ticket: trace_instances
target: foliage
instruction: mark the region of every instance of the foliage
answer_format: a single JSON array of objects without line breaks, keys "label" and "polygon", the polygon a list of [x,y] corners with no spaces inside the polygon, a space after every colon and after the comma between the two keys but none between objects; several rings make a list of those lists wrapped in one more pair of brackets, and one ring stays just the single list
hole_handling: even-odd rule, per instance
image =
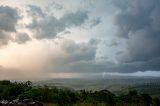
[{"label": "foliage", "polygon": [[137,90],[131,88],[127,94],[116,95],[107,90],[94,91],[90,91],[84,90],[76,91],[68,89],[59,89],[56,87],[50,87],[46,86],[42,87],[32,87],[32,83],[29,81],[22,83],[12,82],[5,80],[4,81],[0,81],[0,100],[4,99],[10,101],[14,99],[31,99],[43,102],[44,103],[49,103],[62,106],[72,106],[70,105],[77,106],[128,106],[126,105],[133,106],[150,106],[151,104],[154,106],[159,106],[160,104],[160,99],[159,97],[155,97],[152,99],[153,98],[149,95],[145,93],[141,94],[139,94]]}]

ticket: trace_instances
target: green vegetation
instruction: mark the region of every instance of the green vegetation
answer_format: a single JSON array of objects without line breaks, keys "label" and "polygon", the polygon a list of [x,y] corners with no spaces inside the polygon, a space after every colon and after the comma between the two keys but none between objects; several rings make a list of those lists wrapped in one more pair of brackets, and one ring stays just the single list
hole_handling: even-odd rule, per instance
[{"label": "green vegetation", "polygon": [[150,106],[151,104],[154,106],[159,106],[160,104],[160,99],[159,97],[155,97],[153,98],[148,94],[144,93],[140,94],[134,89],[130,89],[128,93],[116,95],[107,90],[91,91],[81,90],[77,91],[69,89],[63,88],[65,89],[54,87],[50,87],[46,86],[42,87],[32,87],[32,83],[29,81],[28,81],[24,83],[11,82],[6,80],[2,81],[0,81],[0,97],[1,101],[3,99],[11,101],[11,100],[19,98],[20,99],[31,99],[39,101],[44,103],[44,106]]}]

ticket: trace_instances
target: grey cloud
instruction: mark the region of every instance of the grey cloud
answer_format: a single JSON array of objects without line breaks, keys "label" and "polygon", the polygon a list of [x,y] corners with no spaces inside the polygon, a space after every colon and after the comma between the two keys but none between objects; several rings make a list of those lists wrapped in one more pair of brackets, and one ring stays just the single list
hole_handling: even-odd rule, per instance
[{"label": "grey cloud", "polygon": [[[151,17],[152,21],[151,25],[153,29],[153,30],[158,31],[160,30],[160,16],[159,12],[160,8],[159,6],[156,6],[154,10],[154,11],[151,12]],[[160,3],[159,2],[159,4],[160,4]]]},{"label": "grey cloud", "polygon": [[159,67],[160,62],[160,58],[154,58],[156,59],[152,59],[147,61],[139,62],[135,62],[123,63],[116,65],[112,68],[111,67],[112,71],[113,71],[125,73],[127,73],[139,71],[149,71],[147,70],[154,71],[159,71],[160,69],[160,65]]},{"label": "grey cloud", "polygon": [[77,61],[77,62],[82,61],[91,61],[95,59],[96,51],[96,43],[95,45],[91,45],[91,44],[90,42],[86,43],[75,43],[74,41],[70,40],[66,41],[61,45],[63,46],[61,46],[64,51],[69,55],[69,60],[74,62]]},{"label": "grey cloud", "polygon": [[64,42],[63,46],[62,44],[63,50],[65,50],[65,51],[69,56],[69,60],[72,61],[91,61],[95,58],[96,50],[95,46],[93,46],[89,44],[84,43],[80,44],[76,44],[75,42],[72,41],[68,42]]},{"label": "grey cloud", "polygon": [[[45,14],[45,17],[41,17],[41,19],[37,20],[37,18],[33,17],[33,19],[32,23],[27,26],[27,28],[31,29],[34,33],[36,38],[39,39],[47,38],[50,39],[56,37],[58,33],[63,32],[66,28],[70,28],[75,26],[79,26],[83,24],[84,23],[87,18],[88,20],[88,13],[85,11],[78,11],[74,13],[72,13],[72,12],[64,14],[60,19],[57,19],[56,17],[48,15],[49,14]],[[39,9],[41,8],[38,8],[39,12],[40,11]]]},{"label": "grey cloud", "polygon": [[91,45],[98,45],[101,41],[102,40],[98,39],[93,38],[95,39],[91,38],[88,43]]},{"label": "grey cloud", "polygon": [[0,30],[3,30],[7,32],[16,32],[16,27],[15,29],[18,20],[19,18],[19,16],[16,9],[6,6],[0,6],[0,21],[1,19],[0,24]]},{"label": "grey cloud", "polygon": [[[64,54],[63,56],[59,56],[59,55],[55,57],[56,56],[51,56],[50,61],[52,62],[49,62],[49,66],[47,68],[52,71],[53,70],[57,71],[58,72],[80,72],[84,70],[82,70],[80,71],[81,66],[84,62],[86,64],[90,64],[95,60],[97,45],[91,45],[90,42],[86,43],[77,43],[72,40],[64,39],[63,40],[63,41],[60,45],[61,50],[65,53]],[[88,72],[92,70],[85,70],[83,71],[88,71]],[[83,68],[87,67],[85,66],[87,65],[83,66]]]},{"label": "grey cloud", "polygon": [[115,40],[112,40],[110,44],[109,45],[110,47],[114,46],[118,46],[119,44],[120,43]]},{"label": "grey cloud", "polygon": [[118,46],[120,43],[115,39],[113,39],[109,42],[108,42],[105,40],[102,42],[103,44],[109,47]]},{"label": "grey cloud", "polygon": [[[160,31],[160,20],[159,22],[160,16],[159,12],[160,10],[160,0],[121,0],[123,1],[118,0],[112,0],[115,6],[118,8],[117,13],[119,13],[115,15],[115,24],[118,29],[117,36],[116,40],[110,40],[110,42],[107,42],[106,45],[111,47],[119,45],[122,40],[118,41],[119,38],[127,41],[126,48],[122,46],[121,44],[119,50],[120,48],[124,49],[117,53],[117,57],[118,63],[111,62],[108,58],[104,61],[100,62],[96,60],[97,51],[97,47],[100,41],[98,40],[92,39],[88,42],[81,43],[77,43],[73,40],[63,39],[63,43],[56,43],[56,47],[55,51],[49,51],[52,53],[46,53],[46,59],[47,60],[43,61],[46,66],[45,68],[51,71],[60,72],[121,72],[128,72],[128,73],[137,71],[156,70],[160,70],[160,35],[159,37]],[[59,19],[46,13],[39,7],[31,5],[27,5],[30,9],[27,12],[30,17],[32,17],[32,23],[25,27],[33,31],[34,35],[37,39],[51,39],[57,36],[58,33],[63,32],[66,34],[69,32],[64,32],[67,28],[78,27],[85,23],[88,18],[88,11],[83,11],[69,12],[65,14]],[[0,8],[0,18],[5,21],[0,23],[0,45],[4,45],[8,43],[11,38],[8,32],[16,32],[16,27],[15,29],[17,23],[16,16],[8,15],[6,14],[12,14],[8,12],[2,12],[5,10]],[[16,36],[16,42],[21,43],[25,42],[31,39],[29,37],[26,33],[21,33]],[[101,22],[99,19],[95,19],[91,24],[91,26],[97,25]],[[4,14],[9,17],[4,19],[3,15]],[[11,24],[7,24],[7,18],[8,19]],[[43,53],[44,50],[48,50],[47,45],[46,49],[42,50]],[[11,8],[9,7],[2,7],[5,8]],[[10,9],[5,9],[8,11]]]},{"label": "grey cloud", "polygon": [[27,33],[18,33],[16,36],[15,41],[21,44],[22,43],[24,43],[30,40],[31,40],[31,39]]},{"label": "grey cloud", "polygon": [[124,10],[127,9],[127,8],[129,4],[129,0],[120,0],[122,1],[118,0],[110,0],[111,4],[115,6],[116,8]]},{"label": "grey cloud", "polygon": [[16,9],[14,8],[13,8],[6,6],[0,6],[0,21],[1,19],[0,24],[0,46],[5,45],[7,45],[10,39],[11,41],[12,39],[12,38],[10,34],[8,33],[12,32],[16,32],[16,27],[18,19],[20,18],[18,14]]},{"label": "grey cloud", "polygon": [[55,2],[53,2],[49,4],[48,7],[45,8],[49,11],[51,11],[53,9],[59,10],[63,9],[63,6]]},{"label": "grey cloud", "polygon": [[93,72],[97,72],[95,73],[100,72],[98,73],[105,72],[115,72],[126,73],[130,73],[140,71],[159,71],[160,67],[159,65],[160,63],[160,58],[155,58],[157,59],[148,60],[150,61],[138,62],[122,63],[116,64],[112,62],[108,61],[102,63],[98,63],[91,61],[93,62],[83,62],[75,63],[72,68],[73,72],[75,71],[73,70],[78,70],[80,72],[89,72],[87,73]]},{"label": "grey cloud", "polygon": [[[145,65],[149,63],[142,62],[132,63],[119,63],[117,64],[108,60],[107,60],[100,62],[99,62],[96,60],[97,46],[100,42],[99,40],[93,39],[92,39],[86,43],[77,43],[72,40],[64,39],[62,37],[63,41],[60,45],[61,45],[60,47],[63,51],[65,53],[63,56],[59,55],[55,57],[50,58],[51,60],[51,62],[49,62],[49,65],[47,70],[55,70],[55,72],[72,72],[85,73],[96,72],[94,73],[109,72],[131,72],[140,71],[144,71],[147,69],[152,69],[155,67],[151,67],[145,68]],[[158,60],[154,60],[158,65]],[[59,45],[58,43],[57,45]]]},{"label": "grey cloud", "polygon": [[63,32],[64,35],[71,34],[71,32],[66,30],[66,31]]},{"label": "grey cloud", "polygon": [[98,18],[91,21],[90,29],[91,28],[92,28],[97,25],[101,23],[101,20]]},{"label": "grey cloud", "polygon": [[74,13],[72,13],[72,12],[64,14],[64,15],[60,20],[61,22],[65,24],[66,27],[78,26],[82,25],[85,21],[87,18],[88,20],[88,12],[86,11],[78,11]]},{"label": "grey cloud", "polygon": [[34,35],[37,39],[41,39],[46,38],[50,39],[55,37],[58,33],[64,31],[65,29],[65,25],[58,20],[53,16],[49,16],[51,17],[46,17],[43,19],[39,21],[35,19],[33,20],[31,24],[26,27],[30,29],[34,32],[35,32]]},{"label": "grey cloud", "polygon": [[27,10],[27,13],[33,17],[36,18],[40,17],[44,17],[45,14],[43,12],[40,7],[33,5],[26,5],[28,6],[30,10]]},{"label": "grey cloud", "polygon": [[[160,17],[159,13],[160,9],[160,1],[158,0],[144,0],[138,1],[140,0],[133,0],[135,1],[128,0],[130,1],[126,3],[127,7],[125,7],[126,9],[122,8],[118,15],[115,16],[115,25],[117,25],[118,29],[117,36],[121,39],[126,39],[127,45],[127,47],[123,50],[117,54],[117,58],[120,63],[118,64],[126,64],[121,66],[122,69],[127,71],[129,72],[134,70],[135,71],[155,70],[160,70],[158,59],[160,58],[160,20],[159,22]],[[136,65],[140,65],[137,68]],[[139,64],[142,63],[144,64]],[[125,67],[126,69],[123,68]]]},{"label": "grey cloud", "polygon": [[145,61],[156,58],[160,57],[160,38],[159,34],[156,33],[152,31],[149,30],[151,29],[142,29],[144,30],[140,30],[135,33],[134,36],[131,36],[128,41],[128,49],[127,47],[128,52],[131,57],[131,61]]},{"label": "grey cloud", "polygon": [[118,35],[122,37],[128,37],[129,33],[131,32],[133,33],[140,29],[142,29],[147,26],[148,26],[151,20],[149,16],[148,18],[148,12],[147,10],[136,7],[132,8],[134,7],[130,8],[132,7],[127,7],[129,8],[125,11],[122,11],[121,13],[117,15],[115,21],[117,26],[118,24],[119,28],[118,26],[119,30]]},{"label": "grey cloud", "polygon": [[0,30],[0,47],[4,45],[7,45],[9,41],[9,40],[13,39],[9,36],[9,34],[5,32]]},{"label": "grey cloud", "polygon": [[75,69],[76,70],[81,73],[81,72],[88,73],[93,72],[97,73],[108,72],[112,72],[116,70],[113,70],[114,67],[110,69],[111,65],[112,67],[113,65],[114,64],[108,61],[104,63],[96,63],[95,61],[91,61],[89,62],[83,62],[75,63],[72,67],[72,69],[73,73]]}]

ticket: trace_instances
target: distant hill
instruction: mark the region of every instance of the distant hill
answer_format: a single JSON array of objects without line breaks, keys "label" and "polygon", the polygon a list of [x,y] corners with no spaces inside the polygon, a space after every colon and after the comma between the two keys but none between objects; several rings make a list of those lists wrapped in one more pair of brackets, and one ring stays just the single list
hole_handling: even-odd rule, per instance
[{"label": "distant hill", "polygon": [[37,81],[33,82],[34,86],[41,86],[45,85],[50,86],[56,86],[62,88],[71,88],[77,90],[83,89],[90,90],[98,90],[107,89],[111,91],[116,93],[123,92],[127,91],[129,88],[133,88],[137,89],[141,92],[146,92],[152,95],[158,94],[159,96],[160,94],[160,78],[156,77],[131,77],[113,76],[109,76],[104,78],[99,78],[93,79],[95,78],[78,79],[72,78],[56,79],[52,79],[40,81]]}]

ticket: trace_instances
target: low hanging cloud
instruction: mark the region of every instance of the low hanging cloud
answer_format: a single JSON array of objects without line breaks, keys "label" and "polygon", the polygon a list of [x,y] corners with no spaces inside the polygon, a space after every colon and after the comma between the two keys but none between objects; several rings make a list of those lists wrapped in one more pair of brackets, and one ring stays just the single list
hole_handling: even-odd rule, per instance
[{"label": "low hanging cloud", "polygon": [[[33,19],[31,24],[27,25],[27,28],[33,31],[36,38],[39,39],[47,38],[49,39],[54,38],[56,37],[58,33],[65,31],[66,28],[69,28],[82,25],[82,24],[86,22],[84,21],[88,19],[88,12],[86,11],[78,11],[74,13],[70,12],[69,12],[65,14],[59,19],[56,18],[56,17],[43,13],[40,7],[31,6],[30,4],[29,8],[30,6],[30,11],[27,12],[31,15],[31,16]],[[40,19],[37,19],[38,18]]]},{"label": "low hanging cloud", "polygon": [[159,22],[160,17],[159,13],[160,9],[160,1],[158,0],[144,0],[138,1],[140,0],[136,0],[132,1],[130,0],[126,3],[125,10],[121,4],[120,8],[121,10],[115,17],[115,25],[117,25],[118,29],[118,31],[117,36],[121,39],[126,39],[127,45],[127,46],[121,53],[117,55],[117,59],[122,63],[131,65],[135,71],[142,70],[140,71],[151,70],[160,70],[159,64],[160,52],[160,20]]}]

